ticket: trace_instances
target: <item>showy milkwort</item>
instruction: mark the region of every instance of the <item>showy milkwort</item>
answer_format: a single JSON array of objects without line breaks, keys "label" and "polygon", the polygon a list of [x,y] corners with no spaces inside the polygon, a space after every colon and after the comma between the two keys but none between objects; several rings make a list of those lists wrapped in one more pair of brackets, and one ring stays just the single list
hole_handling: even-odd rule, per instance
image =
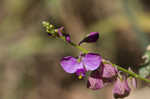
[{"label": "showy milkwort", "polygon": [[[76,73],[76,74],[79,78],[80,79],[86,75],[84,74],[88,71],[93,71],[95,70],[100,66],[101,62],[102,59],[100,55],[95,53],[86,53],[85,55],[85,53],[81,55],[77,58],[71,57],[73,56],[68,56],[63,58],[60,63],[63,69],[68,73]],[[46,27],[46,31],[47,31],[49,36],[58,37],[59,37],[68,42],[69,43],[71,43],[71,39],[69,34],[64,33],[64,27],[61,27],[57,29],[53,28],[55,26],[51,27],[53,26],[47,22],[43,22],[43,26]],[[96,42],[98,40],[99,34],[98,32],[91,32],[91,33],[82,40],[81,40],[79,45],[84,42],[87,43]]]},{"label": "showy milkwort", "polygon": [[83,55],[79,56],[80,59],[72,57],[73,56],[68,56],[63,58],[60,63],[61,65],[65,72],[66,71],[68,73],[73,74],[71,73],[76,73],[76,75],[80,78],[84,77],[86,72],[89,71],[93,71],[95,70],[100,66],[102,59],[100,55],[95,53],[90,53]]},{"label": "showy milkwort", "polygon": [[[62,58],[62,59],[60,63],[63,69],[68,73],[76,73],[76,74],[78,77],[80,79],[85,76],[86,72],[89,71],[93,71],[95,70],[100,66],[102,59],[100,55],[96,53],[87,53],[85,54],[86,53],[82,54],[77,58],[71,57],[73,56],[69,56]],[[80,41],[79,45],[84,42],[88,43],[92,42],[96,42],[98,40],[99,34],[98,32],[91,32],[89,35],[82,40]],[[58,29],[58,32],[59,36],[64,36],[67,42],[70,43],[71,41],[70,36],[67,34],[63,33],[63,29],[65,28],[62,27]]]},{"label": "showy milkwort", "polygon": [[[100,55],[96,53],[92,53],[80,46],[83,43],[92,43],[97,41],[99,37],[99,33],[97,32],[92,32],[84,38],[77,44],[73,43],[71,40],[70,35],[64,32],[64,27],[57,28],[57,29],[51,24],[47,22],[43,22],[43,26],[45,27],[46,31],[50,37],[59,38],[73,46],[77,48],[81,51],[81,54],[77,58],[70,56],[63,57],[60,63],[62,68],[68,73],[72,74],[75,73],[78,77],[80,79],[86,75],[88,79],[87,80],[87,87],[94,90],[100,89],[109,84],[115,82],[113,90],[114,98],[123,98],[129,95],[131,89],[129,86],[129,81],[128,83],[129,76],[132,78],[132,85],[136,87],[136,79],[134,78],[138,78],[148,82],[150,82],[150,80],[140,77],[140,76],[133,72],[125,69],[117,65],[110,63],[112,62],[107,61],[100,56]],[[126,74],[121,75],[121,72],[118,70],[120,70],[126,73],[130,74],[130,75],[122,76]],[[85,73],[89,71],[93,71],[87,76]]]}]

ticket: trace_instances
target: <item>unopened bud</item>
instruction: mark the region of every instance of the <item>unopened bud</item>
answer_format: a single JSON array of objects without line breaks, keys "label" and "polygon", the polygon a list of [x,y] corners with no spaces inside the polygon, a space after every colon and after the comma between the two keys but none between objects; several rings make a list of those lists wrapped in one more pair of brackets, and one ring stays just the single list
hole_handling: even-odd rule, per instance
[{"label": "unopened bud", "polygon": [[49,22],[43,21],[42,23],[44,27],[45,27],[49,26]]}]

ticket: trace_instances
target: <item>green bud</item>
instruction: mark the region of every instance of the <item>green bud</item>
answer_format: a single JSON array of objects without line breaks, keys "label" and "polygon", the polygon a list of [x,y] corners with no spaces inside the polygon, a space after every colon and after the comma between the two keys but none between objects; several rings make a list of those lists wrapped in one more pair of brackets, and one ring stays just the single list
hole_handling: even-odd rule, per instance
[{"label": "green bud", "polygon": [[58,31],[58,29],[53,30],[57,33]]},{"label": "green bud", "polygon": [[48,27],[50,25],[49,22],[43,21],[42,23],[44,27]]},{"label": "green bud", "polygon": [[51,23],[49,26],[49,28],[53,28],[54,27]]}]

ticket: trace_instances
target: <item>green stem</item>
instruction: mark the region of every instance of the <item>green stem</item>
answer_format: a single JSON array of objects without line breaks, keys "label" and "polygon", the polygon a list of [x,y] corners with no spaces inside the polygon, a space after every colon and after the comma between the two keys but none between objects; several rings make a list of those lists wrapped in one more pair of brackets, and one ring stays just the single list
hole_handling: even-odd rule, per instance
[{"label": "green stem", "polygon": [[[72,42],[69,42],[69,44],[77,48],[84,53],[87,54],[88,52],[86,49]],[[60,36],[60,37],[63,41],[68,42],[66,41],[64,36]]]},{"label": "green stem", "polygon": [[[127,73],[132,76],[138,79],[140,79],[146,82],[150,83],[150,80],[142,77],[139,75],[133,72],[121,67],[122,66],[119,66],[115,64],[110,63],[114,66],[118,68],[117,69],[126,73]],[[72,42],[69,42],[69,44],[77,48],[81,51],[86,54],[87,53],[89,53],[87,52],[89,51],[84,48]],[[67,42],[65,39],[65,37],[61,36],[60,38],[66,42]]]},{"label": "green stem", "polygon": [[123,68],[115,64],[112,65],[118,68],[117,69],[124,72],[129,74],[134,77],[142,80],[146,82],[150,83],[150,80],[142,77],[139,75],[133,72]]}]

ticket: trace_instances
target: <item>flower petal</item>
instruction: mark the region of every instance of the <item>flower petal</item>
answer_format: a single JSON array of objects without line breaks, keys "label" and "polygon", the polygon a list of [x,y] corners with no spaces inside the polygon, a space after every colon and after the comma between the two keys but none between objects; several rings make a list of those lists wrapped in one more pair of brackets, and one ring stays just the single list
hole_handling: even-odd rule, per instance
[{"label": "flower petal", "polygon": [[64,28],[65,27],[60,27],[58,30],[58,32],[59,36],[63,36],[62,30],[63,32]]},{"label": "flower petal", "polygon": [[102,79],[100,78],[89,77],[88,80],[87,87],[94,90],[100,89],[104,87],[104,84]]},{"label": "flower petal", "polygon": [[97,70],[92,71],[89,77],[88,78],[87,87],[92,89],[95,90],[100,89],[104,87],[104,83],[102,78],[101,77],[101,72],[100,74],[99,69],[95,69]]},{"label": "flower petal", "polygon": [[87,54],[86,54],[82,61],[87,71],[90,70],[91,70],[91,71],[96,69],[100,66],[102,59],[100,55],[98,54],[93,53],[89,53]]},{"label": "flower petal", "polygon": [[75,73],[77,70],[77,69],[82,68],[83,68],[83,65],[77,61],[77,59],[71,56],[66,56],[68,57],[65,57],[62,59],[60,63],[62,67],[64,70],[65,71],[68,73]]},{"label": "flower petal", "polygon": [[81,76],[80,75],[84,77],[86,72],[87,71],[83,68],[79,68],[81,69],[77,69],[76,74],[77,76]]},{"label": "flower petal", "polygon": [[79,45],[83,43],[84,42],[90,43],[95,42],[97,41],[99,37],[99,33],[97,32],[91,32],[89,35],[79,42]]}]

